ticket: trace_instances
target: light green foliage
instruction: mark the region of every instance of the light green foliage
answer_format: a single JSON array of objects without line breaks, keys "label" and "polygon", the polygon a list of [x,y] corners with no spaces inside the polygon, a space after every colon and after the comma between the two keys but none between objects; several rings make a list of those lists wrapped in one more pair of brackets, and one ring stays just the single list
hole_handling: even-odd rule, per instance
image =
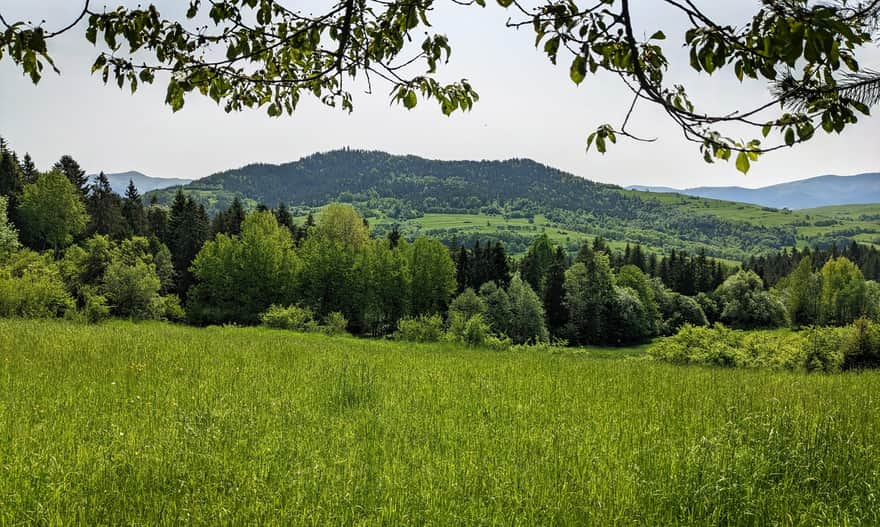
[{"label": "light green foliage", "polygon": [[18,233],[14,226],[8,221],[8,200],[6,196],[0,195],[0,265],[4,262],[19,248]]},{"label": "light green foliage", "polygon": [[313,314],[311,309],[293,305],[285,307],[276,305],[272,305],[264,312],[260,315],[260,319],[263,325],[270,328],[283,329],[297,331],[306,331],[309,323],[313,321]]},{"label": "light green foliage", "polygon": [[445,340],[451,342],[456,342],[470,346],[479,347],[485,346],[490,336],[490,328],[482,314],[477,314],[467,317],[457,311],[450,314],[447,330],[445,336]]},{"label": "light green foliage", "polygon": [[387,240],[373,240],[366,246],[366,250],[361,257],[361,263],[358,267],[360,281],[364,284],[365,296],[363,307],[365,323],[374,335],[390,333],[396,327],[397,321],[407,313],[409,308],[411,279],[405,242],[401,241],[396,248],[391,248]]},{"label": "light green foliage", "polygon": [[609,313],[607,342],[618,346],[622,345],[642,342],[653,336],[655,328],[655,320],[649,314],[636,291],[628,287],[615,287],[615,299],[613,307]]},{"label": "light green foliage", "polygon": [[125,261],[124,257],[115,257],[104,273],[103,282],[103,290],[114,314],[123,317],[144,318],[161,318],[158,307],[154,300],[158,298],[161,283],[152,264],[139,259],[131,263]]},{"label": "light green foliage", "polygon": [[255,328],[190,328],[158,323],[133,324],[117,321],[95,327],[53,322],[0,320],[0,454],[2,461],[0,524],[170,525],[174,524],[385,525],[730,525],[880,525],[880,510],[870,489],[880,488],[880,398],[880,371],[837,375],[807,375],[775,371],[680,367],[655,361],[620,359],[636,350],[589,350],[578,354],[527,350],[501,354],[449,344],[426,344],[328,337]]},{"label": "light green foliage", "polygon": [[810,257],[804,257],[794,271],[787,277],[780,281],[776,288],[780,291],[782,300],[785,305],[789,321],[792,326],[797,328],[818,323],[821,304],[822,283],[820,277],[812,271],[812,262]]},{"label": "light green foliage", "polygon": [[704,326],[708,325],[707,317],[701,305],[696,299],[671,291],[665,287],[660,279],[655,277],[649,282],[659,309],[661,321],[658,328],[658,334],[669,335],[673,334],[686,324],[697,326]]},{"label": "light green foliage", "polygon": [[240,236],[218,235],[215,240],[206,243],[193,262],[192,271],[198,282],[190,292],[188,302],[188,314],[191,320],[199,324],[232,322],[243,323],[256,323],[260,314],[273,304],[292,304],[299,262],[293,250],[293,243],[289,229],[278,225],[272,212],[258,212],[248,216],[242,225]]},{"label": "light green foliage", "polygon": [[319,217],[318,222],[311,235],[318,240],[325,243],[338,243],[348,249],[359,250],[369,241],[369,231],[362,218],[350,204],[332,203],[323,209]]},{"label": "light green foliage", "polygon": [[49,255],[42,255],[26,250],[15,253],[5,266],[0,266],[0,317],[49,318],[62,316],[75,307],[72,299],[65,288],[57,265]]},{"label": "light green foliage", "polygon": [[649,353],[654,358],[672,363],[745,368],[761,368],[832,372],[840,369],[843,359],[842,342],[833,329],[815,329],[799,333],[787,332],[748,332],[732,330],[720,324],[711,327],[697,327],[687,324],[674,336],[662,339],[650,348]]},{"label": "light green foliage", "polygon": [[488,282],[480,288],[479,294],[481,298],[485,300],[487,308],[487,312],[486,317],[492,331],[499,334],[504,334],[507,329],[512,316],[510,299],[506,291],[493,282]]},{"label": "light green foliage", "polygon": [[79,297],[81,300],[81,306],[78,315],[81,320],[87,323],[94,324],[102,321],[110,317],[111,311],[108,301],[105,295],[101,294],[97,288],[90,285],[82,287],[79,292]]},{"label": "light green foliage", "polygon": [[396,338],[400,340],[414,342],[436,342],[440,340],[443,335],[443,319],[438,314],[432,315],[423,315],[416,317],[405,317],[399,320],[397,327]]},{"label": "light green foliage", "polygon": [[36,249],[62,249],[71,244],[76,236],[83,232],[88,222],[88,217],[78,191],[68,179],[60,171],[54,170],[45,174],[40,175],[36,182],[25,186],[18,210],[22,223],[22,240],[29,246]]},{"label": "light green foliage", "polygon": [[325,317],[323,329],[324,333],[328,335],[341,335],[346,333],[349,322],[341,312],[332,312]]},{"label": "light green foliage", "polygon": [[423,237],[417,239],[409,248],[411,279],[411,298],[410,302],[412,313],[418,315],[439,313],[444,312],[456,288],[456,268],[448,250],[443,244],[436,240]]},{"label": "light green foliage", "polygon": [[655,296],[655,292],[648,277],[637,267],[633,265],[625,265],[620,268],[615,278],[615,283],[620,287],[630,288],[635,292],[645,311],[649,326],[649,333],[654,333],[659,322],[660,314]]},{"label": "light green foliage", "polygon": [[785,325],[785,309],[783,303],[763,289],[763,283],[760,277],[752,271],[740,271],[730,277],[715,291],[723,306],[721,320],[725,323],[736,328],[770,328]]},{"label": "light green foliage", "polygon": [[876,281],[871,280],[866,282],[865,287],[865,305],[866,303],[865,315],[876,322],[880,322],[880,284]]},{"label": "light green foliage", "polygon": [[376,310],[376,301],[370,299],[365,274],[370,272],[370,259],[364,254],[368,249],[369,233],[362,219],[350,205],[332,204],[324,209],[310,235],[298,252],[302,260],[302,269],[297,279],[297,296],[305,304],[311,307],[319,317],[335,311],[342,312],[348,319],[360,322],[365,318],[365,306]]},{"label": "light green foliage", "polygon": [[485,300],[474,292],[473,288],[466,288],[463,292],[456,297],[451,303],[449,309],[449,313],[450,317],[456,315],[461,317],[466,320],[477,315],[486,316],[488,312],[488,306]]},{"label": "light green foliage", "polygon": [[843,256],[829,261],[821,269],[821,316],[823,324],[836,325],[842,325],[850,323],[865,313],[866,292],[865,279],[857,266]]},{"label": "light green foliage", "polygon": [[503,333],[512,339],[513,343],[539,342],[548,340],[548,333],[545,323],[544,308],[541,300],[528,284],[517,273],[512,279],[507,291],[510,309],[510,317]]},{"label": "light green foliage", "polygon": [[859,318],[851,327],[842,345],[844,360],[843,366],[847,369],[876,368],[880,367],[880,324],[872,322],[865,318]]}]

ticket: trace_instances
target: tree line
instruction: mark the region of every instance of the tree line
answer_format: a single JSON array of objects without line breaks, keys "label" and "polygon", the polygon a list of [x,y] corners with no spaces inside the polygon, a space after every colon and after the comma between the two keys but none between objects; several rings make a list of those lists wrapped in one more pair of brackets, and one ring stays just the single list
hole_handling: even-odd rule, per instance
[{"label": "tree line", "polygon": [[[866,279],[858,264],[869,265],[877,250],[854,245],[842,251],[794,251],[747,261],[741,270],[704,255],[673,251],[661,257],[633,244],[617,251],[599,236],[571,254],[544,235],[536,237],[521,260],[510,258],[503,244],[476,241],[470,246],[448,247],[428,236],[407,241],[396,228],[378,238],[352,205],[335,203],[297,225],[285,204],[248,213],[237,199],[211,219],[203,206],[179,190],[169,207],[145,203],[133,184],[119,197],[102,174],[90,183],[76,161],[66,155],[47,172],[38,172],[3,143],[0,176],[4,198],[0,220],[1,314],[5,316],[72,316],[94,321],[111,316],[170,319],[197,324],[254,324],[288,317],[363,335],[447,335],[466,342],[484,342],[490,337],[520,343],[555,340],[576,344],[625,345],[675,333],[684,324],[705,325],[720,321],[737,328],[848,324],[860,316],[877,317],[880,294],[877,282]],[[795,254],[802,258],[783,278],[765,279],[753,269],[779,269]]]}]

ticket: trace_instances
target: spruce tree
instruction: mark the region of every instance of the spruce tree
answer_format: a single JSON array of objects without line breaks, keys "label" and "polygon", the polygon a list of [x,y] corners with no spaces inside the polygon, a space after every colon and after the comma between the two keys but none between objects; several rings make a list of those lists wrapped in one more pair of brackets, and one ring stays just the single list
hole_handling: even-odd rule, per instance
[{"label": "spruce tree", "polygon": [[39,174],[33,161],[29,153],[26,153],[20,165],[23,183],[28,184],[35,182]]},{"label": "spruce tree", "polygon": [[456,271],[457,291],[460,293],[464,291],[470,284],[470,262],[468,250],[463,246],[461,246],[456,259]]},{"label": "spruce tree", "polygon": [[567,258],[562,248],[558,247],[555,254],[554,259],[547,272],[543,299],[548,328],[553,336],[559,336],[569,320],[568,308],[565,303],[565,273],[568,267]]},{"label": "spruce tree", "polygon": [[101,171],[86,200],[86,207],[91,219],[87,232],[89,235],[98,234],[107,235],[115,239],[122,239],[127,232],[126,223],[122,213],[122,199],[114,193],[105,174]]},{"label": "spruce tree", "polygon": [[127,233],[131,236],[142,236],[148,233],[147,219],[143,204],[142,198],[132,180],[130,180],[125,193],[122,208],[122,214],[125,220]]},{"label": "spruce tree", "polygon": [[292,217],[287,206],[284,202],[280,202],[278,207],[275,211],[275,216],[278,224],[285,227],[293,233],[295,232],[296,228]]},{"label": "spruce tree", "polygon": [[89,191],[89,186],[88,179],[78,163],[69,155],[63,155],[60,159],[52,168],[61,171],[78,190],[81,196],[85,197]]}]

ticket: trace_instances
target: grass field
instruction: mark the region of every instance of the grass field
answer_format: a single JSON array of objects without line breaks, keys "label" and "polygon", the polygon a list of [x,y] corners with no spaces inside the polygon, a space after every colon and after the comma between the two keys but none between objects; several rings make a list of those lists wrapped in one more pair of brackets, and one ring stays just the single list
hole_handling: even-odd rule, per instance
[{"label": "grass field", "polygon": [[878,525],[880,511],[880,373],[817,375],[675,367],[640,358],[641,350],[597,350],[557,354],[535,351],[500,353],[441,345],[418,345],[237,328],[194,329],[161,324],[110,323],[92,328],[65,322],[0,321],[0,525],[39,524],[518,525]]}]

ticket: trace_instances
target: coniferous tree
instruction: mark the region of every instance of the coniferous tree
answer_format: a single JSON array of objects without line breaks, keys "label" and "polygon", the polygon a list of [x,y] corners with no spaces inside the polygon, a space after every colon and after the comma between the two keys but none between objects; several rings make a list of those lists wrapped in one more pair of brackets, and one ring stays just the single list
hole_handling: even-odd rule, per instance
[{"label": "coniferous tree", "polygon": [[569,320],[569,312],[565,302],[565,273],[568,267],[568,262],[563,248],[557,247],[553,261],[547,272],[543,301],[547,320],[547,325],[552,335],[559,336]]},{"label": "coniferous tree", "polygon": [[107,235],[114,239],[122,239],[127,232],[127,227],[122,210],[123,206],[122,199],[113,191],[105,174],[101,172],[91,188],[86,200],[86,207],[91,219],[90,223],[87,229],[87,234],[102,234]]},{"label": "coniferous tree", "polygon": [[456,272],[457,292],[462,293],[470,284],[470,264],[468,251],[464,246],[460,246],[456,261]]},{"label": "coniferous tree", "polygon": [[89,186],[88,179],[78,163],[69,155],[63,155],[53,168],[63,173],[68,179],[78,190],[81,196],[84,197],[89,193]]},{"label": "coniferous tree", "polygon": [[[221,233],[229,235],[237,235],[241,233],[241,226],[246,216],[243,206],[239,198],[235,197],[231,203],[230,207],[215,216],[212,226],[212,230],[215,235]],[[257,212],[267,212],[268,208],[262,208],[258,207]]]},{"label": "coniferous tree", "polygon": [[146,214],[147,218],[147,223],[150,233],[166,246],[170,243],[168,234],[169,214],[168,209],[159,205],[155,194],[151,199],[151,204]]},{"label": "coniferous tree", "polygon": [[122,210],[122,214],[126,224],[126,229],[128,236],[143,236],[147,234],[148,228],[146,213],[143,204],[142,198],[132,180],[130,180],[123,201]]},{"label": "coniferous tree", "polygon": [[26,153],[21,162],[21,172],[24,185],[25,184],[30,184],[36,181],[39,174],[33,161],[29,153]]},{"label": "coniferous tree", "polygon": [[392,249],[396,248],[399,244],[402,237],[400,232],[399,227],[396,223],[392,228],[392,230],[388,232],[387,238]]},{"label": "coniferous tree", "polygon": [[5,195],[9,197],[13,207],[17,205],[18,198],[21,196],[24,184],[22,173],[14,152],[10,149],[5,141],[0,136],[0,195]]},{"label": "coniferous tree", "polygon": [[177,280],[177,292],[183,297],[193,283],[193,277],[189,268],[194,258],[210,235],[210,224],[203,206],[199,205],[190,197],[186,197],[179,189],[172,205],[168,227],[168,246],[171,252]]},{"label": "coniferous tree", "polygon": [[510,264],[503,244],[499,241],[497,241],[488,253],[487,263],[490,271],[487,281],[494,281],[503,287],[507,288],[511,282]]},{"label": "coniferous tree", "polygon": [[287,228],[294,234],[296,230],[296,226],[294,223],[292,215],[291,215],[287,206],[284,202],[280,202],[277,209],[275,211],[275,216],[278,224]]}]

